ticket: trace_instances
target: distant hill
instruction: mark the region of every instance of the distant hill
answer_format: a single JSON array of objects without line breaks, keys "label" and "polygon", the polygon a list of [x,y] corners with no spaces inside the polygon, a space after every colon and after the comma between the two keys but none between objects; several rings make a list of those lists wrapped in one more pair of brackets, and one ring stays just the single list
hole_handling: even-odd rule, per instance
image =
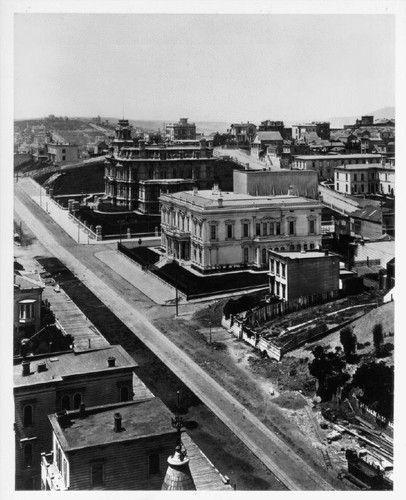
[{"label": "distant hill", "polygon": [[[348,116],[344,117],[333,117],[329,119],[332,128],[342,128],[346,125],[354,124],[357,118],[361,118],[361,116]],[[370,115],[374,116],[374,119],[380,119],[384,118],[391,119],[395,118],[395,107],[386,107],[370,112],[364,113],[364,115]]]}]

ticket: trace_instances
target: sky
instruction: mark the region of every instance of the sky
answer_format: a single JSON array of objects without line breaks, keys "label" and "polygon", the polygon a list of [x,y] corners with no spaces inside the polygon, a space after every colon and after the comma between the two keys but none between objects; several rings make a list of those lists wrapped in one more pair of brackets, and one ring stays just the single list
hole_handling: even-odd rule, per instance
[{"label": "sky", "polygon": [[187,117],[192,121],[238,121],[324,119],[340,116],[359,116],[387,106],[395,106],[395,15],[380,15],[209,14],[14,14],[14,115],[18,119],[55,115],[121,117],[144,120],[176,120],[180,117]]}]

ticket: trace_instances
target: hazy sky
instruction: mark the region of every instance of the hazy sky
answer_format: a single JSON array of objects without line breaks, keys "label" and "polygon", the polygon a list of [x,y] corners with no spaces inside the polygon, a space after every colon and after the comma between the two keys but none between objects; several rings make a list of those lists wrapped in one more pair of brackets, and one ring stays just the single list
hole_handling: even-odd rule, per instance
[{"label": "hazy sky", "polygon": [[14,58],[15,68],[15,118],[41,117],[49,114],[75,116],[122,116],[133,119],[170,120],[185,116],[192,120],[241,121],[315,119],[364,114],[395,103],[395,20],[393,15],[255,15],[95,14],[16,14]]}]

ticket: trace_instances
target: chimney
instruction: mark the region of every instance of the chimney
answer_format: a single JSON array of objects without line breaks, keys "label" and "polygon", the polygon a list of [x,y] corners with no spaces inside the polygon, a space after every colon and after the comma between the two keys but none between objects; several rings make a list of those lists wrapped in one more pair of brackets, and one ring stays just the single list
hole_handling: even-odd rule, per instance
[{"label": "chimney", "polygon": [[195,186],[193,188],[193,195],[197,195],[198,193],[198,188],[199,187]]},{"label": "chimney", "polygon": [[47,370],[46,363],[45,361],[38,363],[37,368],[37,372],[39,373],[43,372]]},{"label": "chimney", "polygon": [[30,374],[30,361],[24,360],[22,362],[22,375],[25,376],[29,376]]},{"label": "chimney", "polygon": [[66,410],[63,410],[56,413],[59,425],[63,428],[67,427],[68,426],[70,422],[70,418]]},{"label": "chimney", "polygon": [[122,425],[122,417],[120,413],[115,413],[114,416],[114,432],[120,432],[123,430]]},{"label": "chimney", "polygon": [[79,416],[81,419],[85,418],[86,414],[85,407],[85,403],[81,402],[79,408]]},{"label": "chimney", "polygon": [[108,363],[108,367],[115,367],[115,364],[116,358],[112,356],[107,358]]}]

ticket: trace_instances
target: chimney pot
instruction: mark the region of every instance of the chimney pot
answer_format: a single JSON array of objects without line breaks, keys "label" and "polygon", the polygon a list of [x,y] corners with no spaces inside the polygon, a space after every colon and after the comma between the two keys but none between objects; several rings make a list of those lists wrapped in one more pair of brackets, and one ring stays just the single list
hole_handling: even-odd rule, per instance
[{"label": "chimney pot", "polygon": [[112,356],[107,358],[108,363],[108,367],[115,367],[115,364],[116,358]]},{"label": "chimney pot", "polygon": [[122,427],[122,417],[120,413],[115,413],[114,416],[114,431],[116,432],[120,432],[123,430]]},{"label": "chimney pot", "polygon": [[86,414],[85,407],[85,403],[81,402],[79,408],[79,416],[81,419],[85,418]]},{"label": "chimney pot", "polygon": [[30,374],[30,361],[28,361],[24,360],[23,362],[22,360],[22,375],[25,376],[29,376]]}]

